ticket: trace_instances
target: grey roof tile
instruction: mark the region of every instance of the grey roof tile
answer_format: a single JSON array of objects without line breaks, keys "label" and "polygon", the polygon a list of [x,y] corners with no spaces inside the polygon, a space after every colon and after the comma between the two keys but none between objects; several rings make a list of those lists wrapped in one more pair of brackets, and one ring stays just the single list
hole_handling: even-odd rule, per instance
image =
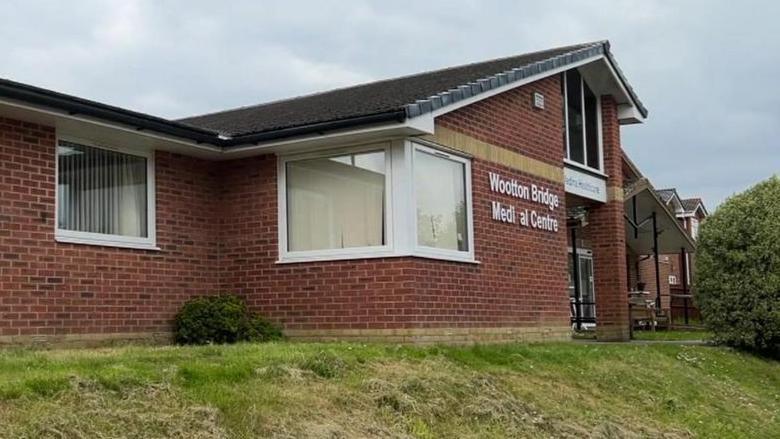
[{"label": "grey roof tile", "polygon": [[[178,122],[236,137],[379,114],[404,111],[407,117],[417,116],[511,82],[601,53],[609,54],[607,41],[599,41],[557,48],[515,56],[432,71],[369,83],[298,97],[181,119]],[[637,98],[633,96],[643,112],[647,112]]]}]

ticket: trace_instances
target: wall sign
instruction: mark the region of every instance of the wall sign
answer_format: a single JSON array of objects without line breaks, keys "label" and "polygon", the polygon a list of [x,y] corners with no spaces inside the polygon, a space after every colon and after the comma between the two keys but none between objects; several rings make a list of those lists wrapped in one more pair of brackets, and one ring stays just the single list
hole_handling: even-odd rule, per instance
[{"label": "wall sign", "polygon": [[602,178],[577,170],[565,166],[564,170],[565,188],[566,192],[596,201],[607,202],[606,187],[606,181]]},{"label": "wall sign", "polygon": [[554,210],[560,206],[560,199],[558,195],[550,191],[549,188],[533,184],[525,185],[514,179],[507,179],[496,173],[490,172],[488,174],[491,192],[508,196],[540,205],[543,210],[528,209],[519,208],[513,204],[497,201],[491,201],[491,219],[497,221],[549,232],[559,232],[558,220],[554,215]]}]

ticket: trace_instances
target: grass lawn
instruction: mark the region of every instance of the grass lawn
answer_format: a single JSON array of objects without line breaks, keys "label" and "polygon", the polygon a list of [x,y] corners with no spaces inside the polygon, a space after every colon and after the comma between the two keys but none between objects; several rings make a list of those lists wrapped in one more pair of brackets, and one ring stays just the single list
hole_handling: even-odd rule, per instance
[{"label": "grass lawn", "polygon": [[278,343],[261,345],[186,347],[132,347],[86,350],[0,350],[0,438],[165,437],[192,438],[309,437],[573,437],[718,437],[780,437],[780,363],[727,349],[706,346],[577,344],[573,343],[460,347],[401,347],[392,345]]},{"label": "grass lawn", "polygon": [[638,330],[633,333],[635,340],[647,340],[670,341],[709,341],[711,338],[711,333],[705,330],[659,330],[654,332],[644,330],[640,331]]}]

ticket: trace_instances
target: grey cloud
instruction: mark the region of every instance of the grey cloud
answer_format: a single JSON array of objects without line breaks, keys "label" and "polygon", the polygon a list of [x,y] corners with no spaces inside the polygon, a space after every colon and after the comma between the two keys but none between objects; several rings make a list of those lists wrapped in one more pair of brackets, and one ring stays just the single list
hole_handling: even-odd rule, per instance
[{"label": "grey cloud", "polygon": [[657,187],[676,186],[684,196],[702,196],[711,208],[731,194],[780,171],[780,94],[776,78],[780,77],[780,37],[775,22],[780,3],[770,2],[688,1],[684,2],[562,1],[409,1],[297,2],[215,1],[163,2],[146,0],[96,1],[9,1],[0,6],[0,76],[168,117],[178,117],[282,98],[345,85],[566,44],[608,38],[623,70],[651,112],[647,124],[623,128],[623,146]]}]

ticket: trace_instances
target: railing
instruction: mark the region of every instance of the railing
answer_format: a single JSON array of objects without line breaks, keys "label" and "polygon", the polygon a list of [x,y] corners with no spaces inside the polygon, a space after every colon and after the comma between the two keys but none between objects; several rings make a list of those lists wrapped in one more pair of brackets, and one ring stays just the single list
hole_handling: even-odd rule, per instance
[{"label": "railing", "polygon": [[582,329],[582,324],[595,324],[596,322],[595,311],[592,316],[583,316],[583,308],[590,307],[595,310],[595,302],[586,302],[582,301],[578,302],[573,298],[570,298],[570,319],[571,323],[578,331]]}]

